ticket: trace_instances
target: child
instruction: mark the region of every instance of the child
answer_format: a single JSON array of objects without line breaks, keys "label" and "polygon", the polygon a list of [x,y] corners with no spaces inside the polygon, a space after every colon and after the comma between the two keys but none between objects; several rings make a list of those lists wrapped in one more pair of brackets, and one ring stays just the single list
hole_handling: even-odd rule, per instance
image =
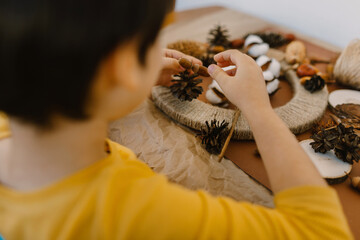
[{"label": "child", "polygon": [[[231,50],[214,56],[218,64],[209,66],[210,75],[218,81],[229,100],[239,107],[249,122],[267,170],[275,196],[275,210],[246,203],[240,203],[224,197],[216,198],[203,191],[194,192],[168,182],[165,177],[154,173],[128,149],[106,139],[107,125],[110,121],[125,116],[146,99],[162,68],[161,82],[165,84],[171,72],[182,70],[175,60],[183,55],[173,51],[165,51],[163,67],[157,34],[167,13],[174,4],[168,0],[40,1],[1,1],[0,9],[0,110],[7,113],[10,119],[12,136],[0,141],[0,234],[6,239],[258,239],[352,239],[336,192],[327,186],[293,136],[271,108],[265,87],[262,72],[253,60],[237,51]],[[235,64],[238,70],[226,73],[219,68]]]}]

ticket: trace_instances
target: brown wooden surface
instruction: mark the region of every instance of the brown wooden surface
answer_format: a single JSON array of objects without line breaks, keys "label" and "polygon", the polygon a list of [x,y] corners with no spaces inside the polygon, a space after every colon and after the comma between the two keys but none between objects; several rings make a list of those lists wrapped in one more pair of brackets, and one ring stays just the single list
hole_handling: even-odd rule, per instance
[{"label": "brown wooden surface", "polygon": [[[256,145],[254,141],[232,141],[226,153],[226,157],[235,163],[241,169],[268,188],[271,189],[271,186],[265,170],[264,165],[261,159],[255,156]],[[360,193],[355,191],[349,187],[349,182],[348,181],[337,185],[333,185],[339,195],[346,215],[350,226],[354,234],[356,239],[360,239],[360,224],[356,221],[360,219]],[[176,21],[181,23],[189,22],[194,19],[204,15],[214,13],[223,9],[220,7],[211,7],[209,8],[195,9],[176,13]],[[321,46],[313,43],[317,41],[306,41],[310,38],[306,37],[307,40],[299,39],[304,41],[307,47],[308,52],[308,56],[315,57],[319,57],[327,59],[332,59],[338,56],[339,53],[327,49]],[[281,106],[287,103],[292,97],[292,92],[288,83],[282,80],[281,85],[281,89],[270,99],[273,107]],[[350,176],[360,176],[360,165],[356,163]],[[298,141],[306,139],[311,135],[310,131],[297,136]],[[329,92],[343,88],[334,83],[328,86]],[[203,85],[206,91],[207,86],[211,81],[211,79],[205,79]],[[281,29],[269,24],[269,26],[266,30],[276,30]],[[317,66],[321,71],[325,71],[325,64],[318,64]],[[203,95],[199,99],[206,101]],[[274,131],[274,138],[276,137],[276,133]],[[278,146],[281,147],[286,148],[286,146]]]}]

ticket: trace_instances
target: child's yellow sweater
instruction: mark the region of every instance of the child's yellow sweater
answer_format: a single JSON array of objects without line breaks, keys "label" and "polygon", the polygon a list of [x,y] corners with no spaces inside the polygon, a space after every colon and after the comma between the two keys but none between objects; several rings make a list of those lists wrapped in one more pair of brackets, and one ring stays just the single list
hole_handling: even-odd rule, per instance
[{"label": "child's yellow sweater", "polygon": [[16,192],[0,185],[0,235],[9,240],[34,239],[38,240],[61,239],[67,240],[94,239],[208,239],[289,239],[293,240],[300,239],[353,239],[341,209],[340,203],[335,191],[328,187],[298,187],[278,193],[275,197],[275,210],[247,203],[240,203],[224,197],[215,198],[202,191],[194,192],[168,182],[164,176],[155,173],[146,165],[137,159],[131,151],[115,143],[109,141],[111,153],[108,157],[81,171],[57,183],[40,190],[29,193]]}]

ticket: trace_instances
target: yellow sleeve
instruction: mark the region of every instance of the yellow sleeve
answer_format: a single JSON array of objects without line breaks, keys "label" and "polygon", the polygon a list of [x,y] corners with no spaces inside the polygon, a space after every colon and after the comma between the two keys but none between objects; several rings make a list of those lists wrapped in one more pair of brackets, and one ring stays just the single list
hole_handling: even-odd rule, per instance
[{"label": "yellow sleeve", "polygon": [[4,113],[0,112],[0,139],[6,138],[10,136],[10,132],[8,119],[6,115]]},{"label": "yellow sleeve", "polygon": [[[118,202],[119,206],[127,206],[125,210],[121,207],[114,211],[115,230],[117,234],[116,239],[235,239],[289,239],[293,240],[300,239],[353,239],[340,205],[336,192],[328,187],[300,187],[287,190],[275,195],[275,210],[247,203],[240,203],[227,198],[215,198],[202,191],[194,192],[174,184],[168,183],[165,177],[157,175],[151,177],[137,181],[131,185],[131,193],[126,199],[119,197]],[[119,204],[125,200],[127,204]]]}]

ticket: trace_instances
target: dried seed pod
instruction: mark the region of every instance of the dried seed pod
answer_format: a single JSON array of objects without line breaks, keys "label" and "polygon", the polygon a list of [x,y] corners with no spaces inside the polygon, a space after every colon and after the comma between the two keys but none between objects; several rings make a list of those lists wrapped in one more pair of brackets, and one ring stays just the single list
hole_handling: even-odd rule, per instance
[{"label": "dried seed pod", "polygon": [[287,46],[285,55],[286,61],[290,64],[300,63],[305,59],[306,55],[306,48],[303,42],[299,41],[293,41]]},{"label": "dried seed pod", "polygon": [[194,57],[199,58],[204,55],[207,51],[208,47],[208,44],[200,42],[184,40],[180,41],[178,41],[167,45],[167,48],[176,50],[181,52],[187,55],[193,56]]},{"label": "dried seed pod", "polygon": [[360,191],[360,177],[350,177],[350,181],[351,187],[358,191]]},{"label": "dried seed pod", "polygon": [[318,73],[319,71],[315,66],[308,64],[302,64],[298,67],[297,72],[297,74],[299,77],[312,76]]}]

